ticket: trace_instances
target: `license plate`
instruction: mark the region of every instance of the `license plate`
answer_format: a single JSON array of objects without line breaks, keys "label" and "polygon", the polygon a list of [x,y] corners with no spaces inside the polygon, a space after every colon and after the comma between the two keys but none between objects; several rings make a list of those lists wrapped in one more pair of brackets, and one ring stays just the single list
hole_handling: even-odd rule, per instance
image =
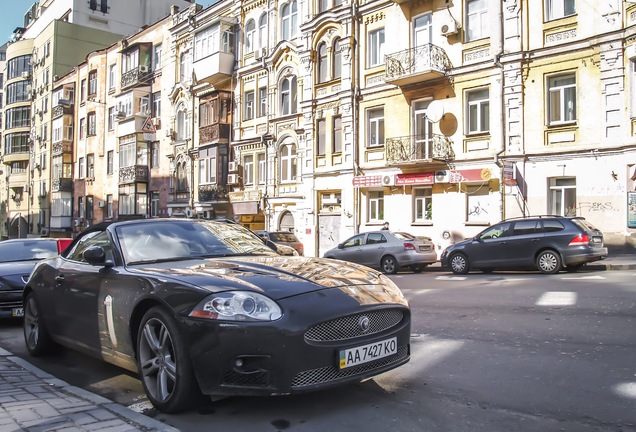
[{"label": "license plate", "polygon": [[344,369],[350,367],[362,364],[392,355],[397,353],[397,337],[370,344],[365,345],[343,350],[340,351],[340,357],[339,365],[340,369]]},{"label": "license plate", "polygon": [[24,315],[24,313],[23,308],[13,308],[12,311],[12,317],[23,317]]},{"label": "license plate", "polygon": [[602,243],[601,237],[592,237],[592,242],[595,243]]},{"label": "license plate", "polygon": [[432,246],[428,245],[424,245],[426,246],[421,246],[419,247],[420,251],[428,251],[432,250]]}]

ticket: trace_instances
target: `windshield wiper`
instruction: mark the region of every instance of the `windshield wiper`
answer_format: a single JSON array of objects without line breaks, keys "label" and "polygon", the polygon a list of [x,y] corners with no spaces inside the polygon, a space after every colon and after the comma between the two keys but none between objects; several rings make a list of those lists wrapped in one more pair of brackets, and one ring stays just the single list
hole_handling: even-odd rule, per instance
[{"label": "windshield wiper", "polygon": [[199,257],[193,256],[189,256],[187,257],[175,257],[156,259],[139,260],[135,261],[127,262],[126,265],[132,265],[149,264],[169,262],[176,261],[181,261],[197,259]]}]

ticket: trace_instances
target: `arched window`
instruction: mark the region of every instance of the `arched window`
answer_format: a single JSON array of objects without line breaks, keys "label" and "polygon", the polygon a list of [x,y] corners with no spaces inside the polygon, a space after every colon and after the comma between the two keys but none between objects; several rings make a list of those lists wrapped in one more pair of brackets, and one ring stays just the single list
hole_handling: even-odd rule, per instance
[{"label": "arched window", "polygon": [[281,182],[289,182],[296,181],[297,172],[296,155],[296,145],[293,143],[290,143],[281,145],[280,154],[280,176]]},{"label": "arched window", "polygon": [[342,61],[341,44],[341,40],[337,39],[334,43],[333,48],[333,72],[332,79],[337,79],[341,78],[342,74]]},{"label": "arched window", "polygon": [[187,112],[184,107],[180,107],[177,112],[176,121],[176,140],[184,140],[188,138]]},{"label": "arched window", "polygon": [[251,18],[247,23],[245,29],[245,52],[250,53],[254,51],[256,47],[255,46],[255,40],[256,32],[255,21]]},{"label": "arched window", "polygon": [[329,80],[329,70],[328,59],[327,44],[323,42],[318,47],[317,54],[318,52],[317,66],[318,82],[320,83],[325,82]]},{"label": "arched window", "polygon": [[293,114],[297,112],[297,83],[296,76],[290,76],[285,78],[281,81],[280,90],[280,109],[281,115],[286,115]]},{"label": "arched window", "polygon": [[178,163],[176,168],[177,186],[177,191],[187,191],[188,189],[187,179],[186,166],[186,161]]},{"label": "arched window", "polygon": [[180,76],[180,82],[190,82],[192,75],[192,62],[189,53],[182,53],[180,57],[180,70],[179,68]]},{"label": "arched window", "polygon": [[268,44],[267,37],[267,21],[268,21],[266,12],[265,12],[260,16],[259,21],[258,33],[260,48],[267,48]]},{"label": "arched window", "polygon": [[297,4],[295,0],[292,1],[283,5],[281,10],[282,30],[282,40],[289,40],[297,35]]}]

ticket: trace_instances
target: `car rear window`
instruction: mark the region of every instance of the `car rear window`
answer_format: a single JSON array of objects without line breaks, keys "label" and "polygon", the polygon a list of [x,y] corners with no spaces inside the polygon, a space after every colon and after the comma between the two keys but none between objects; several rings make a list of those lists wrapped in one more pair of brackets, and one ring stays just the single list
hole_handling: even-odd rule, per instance
[{"label": "car rear window", "polygon": [[288,233],[270,233],[270,238],[272,241],[279,242],[298,242],[298,240],[295,236],[294,234]]},{"label": "car rear window", "polygon": [[392,234],[398,239],[403,241],[406,240],[411,240],[415,239],[415,236],[405,232],[393,232]]},{"label": "car rear window", "polygon": [[543,231],[546,232],[554,232],[563,230],[565,228],[563,224],[560,221],[556,220],[544,220],[543,223]]},{"label": "car rear window", "polygon": [[584,219],[571,219],[572,223],[576,225],[578,227],[585,231],[598,231],[598,229],[592,224],[588,221]]}]

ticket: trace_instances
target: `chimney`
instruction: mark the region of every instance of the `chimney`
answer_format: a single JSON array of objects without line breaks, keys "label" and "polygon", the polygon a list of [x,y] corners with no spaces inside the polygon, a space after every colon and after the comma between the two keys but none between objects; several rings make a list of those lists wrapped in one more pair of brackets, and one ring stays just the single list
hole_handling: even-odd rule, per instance
[{"label": "chimney", "polygon": [[170,13],[171,15],[175,15],[178,14],[179,10],[179,6],[177,5],[171,5],[170,9]]}]

